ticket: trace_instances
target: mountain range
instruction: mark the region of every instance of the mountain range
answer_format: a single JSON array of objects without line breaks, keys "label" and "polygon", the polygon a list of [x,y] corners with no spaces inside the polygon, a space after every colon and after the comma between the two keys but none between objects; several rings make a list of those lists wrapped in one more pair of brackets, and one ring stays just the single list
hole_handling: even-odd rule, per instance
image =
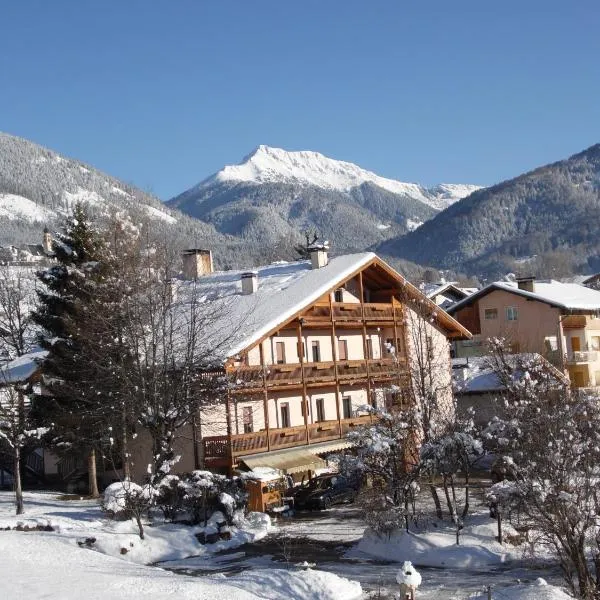
[{"label": "mountain range", "polygon": [[576,272],[600,271],[600,238],[597,218],[600,213],[600,143],[569,158],[550,164],[490,187],[478,190],[445,210],[413,232],[386,241],[378,246],[379,252],[444,269],[452,269],[488,277],[496,277],[511,271],[519,274],[557,277]]},{"label": "mountain range", "polygon": [[166,204],[213,225],[220,233],[237,236],[252,242],[259,240],[266,244],[272,245],[301,231],[310,230],[331,241],[336,251],[358,251],[413,230],[445,208],[479,188],[473,185],[443,184],[429,188],[382,177],[352,163],[331,159],[317,152],[307,151],[293,152],[261,144],[239,164],[227,166],[171,200]]},{"label": "mountain range", "polygon": [[563,161],[558,161],[487,188],[463,184],[441,184],[432,188],[385,178],[350,163],[331,159],[314,151],[292,152],[261,145],[237,165],[227,166],[166,203],[78,160],[67,158],[22,138],[0,133],[0,244],[37,241],[44,226],[57,229],[76,201],[84,202],[93,216],[101,218],[113,211],[125,211],[139,221],[147,221],[157,236],[170,240],[174,247],[211,247],[219,268],[240,267],[295,257],[294,247],[302,238],[301,231],[313,231],[330,240],[335,253],[374,249],[410,276],[420,272],[413,263],[489,278],[513,272],[547,277],[600,270],[600,239],[597,222],[600,205],[600,143]]}]

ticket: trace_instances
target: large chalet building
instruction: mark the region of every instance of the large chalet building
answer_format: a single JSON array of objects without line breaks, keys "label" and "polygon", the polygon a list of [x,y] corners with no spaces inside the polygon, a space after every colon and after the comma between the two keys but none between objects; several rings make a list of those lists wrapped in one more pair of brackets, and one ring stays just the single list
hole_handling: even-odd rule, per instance
[{"label": "large chalet building", "polygon": [[[179,297],[192,287],[202,302],[211,307],[215,321],[205,333],[211,339],[217,338],[224,371],[232,385],[220,404],[203,410],[194,425],[183,432],[178,441],[182,458],[176,468],[181,472],[201,467],[224,472],[261,466],[278,468],[287,473],[310,472],[325,464],[321,457],[350,445],[345,435],[355,427],[371,421],[365,405],[384,407],[400,402],[412,384],[411,377],[417,364],[423,364],[423,353],[433,371],[440,404],[451,401],[450,340],[469,338],[471,333],[372,252],[329,257],[326,245],[310,248],[310,259],[289,263],[276,263],[249,271],[213,272],[211,252],[191,249],[184,254],[184,279],[177,282],[174,294]],[[136,455],[133,462],[144,466],[148,461]]]}]

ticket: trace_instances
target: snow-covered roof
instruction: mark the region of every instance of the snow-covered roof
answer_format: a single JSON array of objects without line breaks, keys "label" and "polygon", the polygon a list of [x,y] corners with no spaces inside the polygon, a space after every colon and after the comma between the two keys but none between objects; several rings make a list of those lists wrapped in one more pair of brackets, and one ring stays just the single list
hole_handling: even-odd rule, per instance
[{"label": "snow-covered roof", "polygon": [[39,350],[24,355],[17,358],[0,367],[0,385],[23,382],[27,381],[39,368],[41,364],[48,354],[48,351]]},{"label": "snow-covered roof", "polygon": [[[309,306],[333,288],[341,284],[370,263],[378,258],[374,253],[366,252],[339,256],[330,259],[327,265],[316,269],[312,269],[310,261],[282,262],[256,268],[259,288],[252,294],[242,294],[241,276],[248,270],[216,272],[200,277],[193,281],[179,281],[175,282],[177,302],[186,303],[191,293],[195,295],[197,301],[209,307],[212,318],[208,318],[203,332],[214,353],[224,360],[237,355],[292,318],[300,311]],[[438,311],[438,319],[445,321],[446,326],[466,336],[470,335],[467,330],[443,311]],[[397,274],[398,279],[404,283],[417,295],[419,291]],[[381,261],[393,274],[393,269]]]},{"label": "snow-covered roof", "polygon": [[569,311],[600,311],[600,291],[594,290],[575,283],[564,283],[554,280],[539,280],[534,283],[534,293],[519,288],[517,282],[496,281],[492,283],[449,308],[449,312],[453,313],[479,298],[495,290],[501,290],[545,303]]},{"label": "snow-covered roof", "polygon": [[[453,386],[456,393],[461,394],[469,394],[499,392],[505,389],[505,385],[500,380],[490,363],[488,356],[453,359],[452,363],[453,371]],[[518,377],[522,376],[522,365],[544,363],[547,371],[555,376],[557,385],[568,385],[568,379],[550,363],[539,354],[535,353],[521,353],[507,356],[507,363],[514,366],[515,370],[514,375]]]}]

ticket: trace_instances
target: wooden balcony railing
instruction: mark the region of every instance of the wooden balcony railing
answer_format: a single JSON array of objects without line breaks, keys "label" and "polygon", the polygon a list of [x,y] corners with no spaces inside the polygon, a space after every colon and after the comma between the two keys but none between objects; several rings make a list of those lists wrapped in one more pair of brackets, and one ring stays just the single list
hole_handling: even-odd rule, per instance
[{"label": "wooden balcony railing", "polygon": [[[244,366],[237,369],[234,376],[236,386],[240,390],[262,389],[265,382],[268,388],[298,386],[302,384],[302,371],[299,363],[283,364],[269,365],[265,367],[263,380],[263,368],[259,366]],[[364,379],[369,375],[372,380],[391,380],[406,372],[406,360],[402,357],[397,361],[392,358],[386,358],[363,360],[337,361],[337,378],[340,383],[344,383]],[[319,384],[336,381],[335,364],[332,360],[328,362],[310,362],[304,363],[304,378],[307,385]]]},{"label": "wooden balcony railing", "polygon": [[238,456],[251,454],[281,449],[318,443],[342,438],[355,427],[371,422],[373,417],[367,416],[358,416],[353,418],[315,423],[308,425],[308,431],[305,425],[286,428],[270,429],[267,443],[267,431],[263,430],[254,433],[234,434],[230,439],[227,435],[207,437],[203,439],[205,459],[232,459]]},{"label": "wooden balcony railing", "polygon": [[[339,322],[363,320],[363,310],[360,303],[334,303],[331,308],[328,304],[319,304],[315,305],[303,316],[306,325],[319,324],[333,321]],[[364,320],[371,322],[394,322],[394,306],[390,303],[364,303]],[[400,306],[395,307],[396,315],[396,320],[400,322],[402,318],[402,310]]]}]

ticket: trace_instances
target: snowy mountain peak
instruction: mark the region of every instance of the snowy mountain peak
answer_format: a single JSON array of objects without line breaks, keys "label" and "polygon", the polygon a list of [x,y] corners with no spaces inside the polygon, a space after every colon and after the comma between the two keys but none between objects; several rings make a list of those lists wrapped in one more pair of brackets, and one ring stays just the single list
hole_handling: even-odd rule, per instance
[{"label": "snowy mountain peak", "polygon": [[365,183],[371,183],[392,193],[407,196],[440,210],[479,188],[478,186],[466,185],[443,184],[429,189],[414,183],[407,183],[383,177],[349,162],[329,158],[319,152],[311,151],[289,151],[264,145],[260,145],[236,165],[226,166],[217,173],[200,183],[199,188],[210,186],[215,183],[233,182],[241,182],[258,184],[269,183],[286,183],[316,186],[320,188],[346,192]]}]

